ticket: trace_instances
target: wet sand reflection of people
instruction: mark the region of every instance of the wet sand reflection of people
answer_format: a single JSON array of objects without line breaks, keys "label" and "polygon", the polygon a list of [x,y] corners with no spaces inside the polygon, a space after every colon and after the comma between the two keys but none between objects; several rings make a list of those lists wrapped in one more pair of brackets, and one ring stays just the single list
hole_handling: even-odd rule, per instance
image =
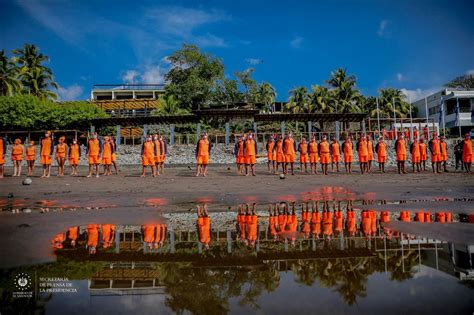
[{"label": "wet sand reflection of people", "polygon": [[204,249],[208,250],[210,247],[211,236],[210,233],[210,226],[211,222],[210,218],[208,214],[208,208],[207,204],[203,204],[205,205],[198,205],[197,208],[197,217],[198,215],[197,224],[199,242],[204,245]]},{"label": "wet sand reflection of people", "polygon": [[278,229],[278,218],[277,209],[278,205],[276,204],[269,204],[269,209],[268,207],[269,215],[269,224],[268,231],[270,235],[273,240],[277,240],[278,236],[277,227]]},{"label": "wet sand reflection of people", "polygon": [[69,240],[71,247],[75,247],[79,232],[79,227],[77,226],[72,226],[74,227],[69,227],[67,233],[67,239]]},{"label": "wet sand reflection of people", "polygon": [[311,222],[311,233],[315,238],[319,239],[319,237],[321,233],[321,215],[318,208],[319,204],[318,200],[317,202],[313,201],[312,203]]},{"label": "wet sand reflection of people", "polygon": [[[323,206],[322,222],[323,224],[323,235],[326,239],[330,240],[333,234],[333,214],[330,210],[329,204],[327,200],[325,200]],[[334,211],[335,209],[335,204],[334,206]]]},{"label": "wet sand reflection of people", "polygon": [[102,225],[102,234],[103,248],[105,249],[109,247],[113,244],[115,237],[115,225],[111,224],[106,224]]},{"label": "wet sand reflection of people", "polygon": [[305,239],[308,239],[311,231],[310,225],[311,215],[309,211],[309,203],[307,202],[303,204],[302,205],[301,218],[302,224],[301,222],[301,227],[300,229],[303,234]]},{"label": "wet sand reflection of people", "polygon": [[347,232],[349,236],[354,236],[356,233],[357,229],[356,227],[357,221],[355,212],[353,208],[352,201],[348,201],[347,205],[346,218],[346,226]]},{"label": "wet sand reflection of people", "polygon": [[87,245],[86,245],[89,251],[89,254],[96,254],[98,244],[99,240],[99,225],[97,224],[88,224],[87,229]]}]

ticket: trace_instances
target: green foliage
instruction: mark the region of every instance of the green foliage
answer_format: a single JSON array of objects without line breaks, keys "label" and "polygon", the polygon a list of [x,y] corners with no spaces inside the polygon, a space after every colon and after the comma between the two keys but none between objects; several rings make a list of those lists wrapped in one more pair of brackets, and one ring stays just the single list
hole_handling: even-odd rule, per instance
[{"label": "green foliage", "polygon": [[5,53],[3,49],[0,53],[0,95],[5,95],[9,96],[15,94],[21,90],[21,83],[18,78],[18,70],[14,63],[10,60],[8,58]]},{"label": "green foliage", "polygon": [[62,129],[82,125],[95,118],[107,117],[104,111],[89,103],[84,101],[74,102],[56,103],[45,99],[41,99],[32,95],[16,95],[10,97],[4,96],[0,97],[0,127],[3,129],[15,130],[13,129]]},{"label": "green foliage", "polygon": [[474,75],[472,74],[468,74],[463,76],[458,77],[451,81],[445,84],[446,87],[455,88],[474,89]]},{"label": "green foliage", "polygon": [[173,95],[161,95],[159,101],[159,108],[153,110],[151,114],[154,115],[182,115],[189,114],[189,113],[188,109],[180,108],[179,103]]}]

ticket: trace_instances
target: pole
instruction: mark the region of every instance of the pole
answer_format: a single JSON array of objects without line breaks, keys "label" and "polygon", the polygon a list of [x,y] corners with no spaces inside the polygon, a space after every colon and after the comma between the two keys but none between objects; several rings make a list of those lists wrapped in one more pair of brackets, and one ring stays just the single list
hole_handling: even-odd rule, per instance
[{"label": "pole", "polygon": [[412,141],[414,140],[413,129],[413,125],[412,110],[412,106],[410,96],[408,95],[409,106],[410,116],[410,137],[412,140]]},{"label": "pole", "polygon": [[456,98],[457,104],[457,109],[456,107],[457,115],[457,121],[459,133],[459,137],[462,139],[461,127],[460,118],[460,110],[459,103],[459,99],[458,97]]},{"label": "pole", "polygon": [[379,134],[381,132],[380,123],[380,118],[379,103],[378,98],[376,98],[377,114],[377,122]]},{"label": "pole", "polygon": [[395,104],[395,100],[396,99],[392,98],[393,111],[394,115],[394,123],[395,135],[395,139],[398,139],[398,131],[396,125],[396,117]]}]

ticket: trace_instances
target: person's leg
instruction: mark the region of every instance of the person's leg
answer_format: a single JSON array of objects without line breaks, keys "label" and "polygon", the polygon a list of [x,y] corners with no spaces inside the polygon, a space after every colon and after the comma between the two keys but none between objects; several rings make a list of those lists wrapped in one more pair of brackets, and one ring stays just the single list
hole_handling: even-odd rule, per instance
[{"label": "person's leg", "polygon": [[92,176],[92,172],[93,164],[89,164],[89,169],[87,177],[91,178],[90,177]]},{"label": "person's leg", "polygon": [[203,167],[203,176],[206,177],[207,175],[207,164],[204,164]]},{"label": "person's leg", "polygon": [[0,178],[3,178],[4,176],[4,165],[2,165],[4,164],[0,165]]},{"label": "person's leg", "polygon": [[291,170],[293,176],[294,174],[294,162],[291,162],[290,164],[291,166]]},{"label": "person's leg", "polygon": [[405,161],[402,161],[402,173],[404,174],[408,173],[405,171]]},{"label": "person's leg", "polygon": [[276,162],[274,159],[272,162],[272,173],[276,173],[277,172],[276,169]]},{"label": "person's leg", "polygon": [[43,169],[43,175],[40,177],[44,177],[42,178],[46,177],[46,169],[47,165],[44,164],[42,165]]},{"label": "person's leg", "polygon": [[13,163],[13,170],[14,168],[13,175],[11,176],[16,177],[17,175],[17,161],[14,160]]},{"label": "person's leg", "polygon": [[245,166],[245,176],[248,176],[250,174],[248,172],[249,168],[249,164],[246,163]]},{"label": "person's leg", "polygon": [[253,176],[257,175],[255,173],[255,164],[251,164],[251,168],[252,176]]},{"label": "person's leg", "polygon": [[436,162],[432,162],[432,172],[435,173],[436,173],[435,166]]},{"label": "person's leg", "polygon": [[443,160],[444,172],[448,172],[447,167],[447,161],[445,160],[444,162]]},{"label": "person's leg", "polygon": [[146,173],[146,166],[144,165],[142,165],[142,172],[141,177],[145,177]]},{"label": "person's leg", "polygon": [[46,177],[50,178],[49,177],[51,176],[51,172],[52,166],[53,165],[49,164],[47,166],[47,172]]},{"label": "person's leg", "polygon": [[202,165],[198,163],[196,167],[196,176],[197,178],[200,174],[201,166]]},{"label": "person's leg", "polygon": [[100,177],[99,176],[99,170],[100,164],[96,164],[95,166],[95,170],[96,178]]},{"label": "person's leg", "polygon": [[337,161],[335,162],[336,166],[336,172],[339,172],[339,162]]}]

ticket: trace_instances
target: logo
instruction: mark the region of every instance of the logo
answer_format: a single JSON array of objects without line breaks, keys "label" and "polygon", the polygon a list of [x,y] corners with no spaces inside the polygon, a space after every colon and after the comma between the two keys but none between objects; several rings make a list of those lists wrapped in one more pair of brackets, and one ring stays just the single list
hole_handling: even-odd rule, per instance
[{"label": "logo", "polygon": [[15,276],[14,281],[15,288],[19,291],[24,292],[31,289],[31,286],[32,282],[31,278],[28,274],[24,273],[20,273]]}]

